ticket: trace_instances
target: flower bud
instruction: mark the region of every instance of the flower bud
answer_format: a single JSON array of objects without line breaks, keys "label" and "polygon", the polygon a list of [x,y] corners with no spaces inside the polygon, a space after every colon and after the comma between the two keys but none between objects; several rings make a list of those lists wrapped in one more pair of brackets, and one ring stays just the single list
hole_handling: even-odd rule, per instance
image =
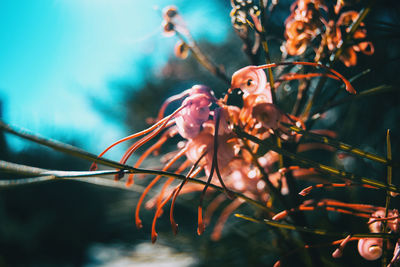
[{"label": "flower bud", "polygon": [[360,254],[364,259],[372,261],[375,260],[379,259],[382,255],[382,247],[383,243],[382,238],[363,238],[359,240],[358,245],[358,250]]}]

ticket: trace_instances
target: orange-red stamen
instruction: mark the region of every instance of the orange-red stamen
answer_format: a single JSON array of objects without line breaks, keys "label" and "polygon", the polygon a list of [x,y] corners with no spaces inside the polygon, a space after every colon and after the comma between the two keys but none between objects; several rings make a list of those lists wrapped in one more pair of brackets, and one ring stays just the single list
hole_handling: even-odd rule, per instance
[{"label": "orange-red stamen", "polygon": [[[98,155],[99,159],[101,157],[109,150],[113,147],[121,143],[134,138],[141,136],[150,132],[157,128],[160,124],[164,123],[165,121],[171,119],[167,117],[166,117],[152,126],[144,130],[126,137],[119,140],[109,146],[102,152]],[[97,169],[97,164],[95,163],[93,163],[90,168],[91,172],[92,171]]]},{"label": "orange-red stamen", "polygon": [[[172,114],[167,117],[168,119],[163,122],[159,128],[150,134],[145,137],[144,137],[131,146],[123,156],[121,160],[120,161],[121,164],[125,164],[126,162],[133,153],[145,143],[152,139],[153,138],[158,134],[166,127],[167,127],[167,123],[178,113],[184,108],[187,106],[185,105],[179,108],[172,113]],[[116,181],[117,179],[118,181],[119,177],[117,174],[115,177]]]},{"label": "orange-red stamen", "polygon": [[218,208],[221,203],[226,200],[226,196],[224,194],[220,194],[215,198],[214,198],[208,206],[206,210],[205,215],[204,221],[205,225],[209,225],[210,222],[213,214],[217,208]]},{"label": "orange-red stamen", "polygon": [[[157,199],[157,203],[156,207],[158,208],[161,203],[166,190],[170,184],[174,181],[174,178],[169,178],[165,183],[162,188]],[[175,173],[177,174],[181,174],[188,166],[190,162],[189,160],[186,160],[178,169]]]},{"label": "orange-red stamen", "polygon": [[235,199],[235,200],[225,207],[220,216],[214,228],[213,232],[211,236],[211,239],[215,241],[220,239],[221,235],[224,225],[229,217],[229,215],[239,207],[243,202],[243,200],[239,199]]},{"label": "orange-red stamen", "polygon": [[300,74],[294,73],[287,73],[279,77],[279,80],[283,80],[285,81],[303,79],[317,77],[327,77],[338,80],[342,80],[336,76],[331,74],[315,73]]},{"label": "orange-red stamen", "polygon": [[[160,148],[168,139],[170,137],[169,132],[167,132],[163,134],[160,139],[143,153],[137,161],[134,166],[134,168],[138,168],[143,161],[154,151]],[[134,181],[133,179],[134,177],[134,173],[131,173],[128,177],[126,184],[128,186],[132,185]]]},{"label": "orange-red stamen", "polygon": [[256,67],[259,69],[263,69],[275,67],[285,65],[302,65],[307,66],[320,67],[325,69],[329,71],[338,77],[345,84],[346,88],[347,91],[352,94],[356,94],[356,92],[353,87],[347,79],[339,73],[333,69],[319,63],[309,62],[282,62],[278,63],[274,63],[263,65]]},{"label": "orange-red stamen", "polygon": [[[172,192],[173,198],[171,203],[170,212],[170,220],[172,229],[175,235],[177,234],[177,229],[178,225],[176,223],[174,219],[174,212],[175,202],[177,198],[177,197],[182,191],[183,186],[187,183],[188,179],[186,179],[177,187],[178,189],[174,192]],[[186,177],[188,178],[190,177],[192,178],[198,175],[203,169],[203,167],[199,167],[192,174],[192,171],[196,168],[192,168],[191,170]],[[195,165],[192,167],[196,167],[196,163]],[[202,158],[201,156],[200,160]]]},{"label": "orange-red stamen", "polygon": [[203,222],[202,211],[202,205],[199,205],[198,208],[198,226],[197,231],[198,235],[204,234],[203,233],[205,229],[205,226]]},{"label": "orange-red stamen", "polygon": [[158,235],[156,231],[156,222],[158,218],[159,217],[160,217],[162,213],[162,209],[165,205],[171,198],[174,192],[173,193],[168,196],[161,204],[157,209],[155,215],[153,219],[152,225],[151,236],[152,243],[155,243]]},{"label": "orange-red stamen", "polygon": [[164,113],[169,104],[173,102],[181,99],[187,95],[188,95],[188,90],[185,90],[185,91],[181,93],[170,97],[165,100],[160,109],[157,117],[157,121],[161,120],[161,119],[164,115]]},{"label": "orange-red stamen", "polygon": [[[141,205],[144,199],[144,198],[152,187],[156,184],[161,177],[161,175],[157,175],[144,190],[137,204],[135,212],[135,220],[137,228],[142,228],[142,224],[141,220],[139,216],[140,210]],[[170,160],[163,169],[163,171],[165,171],[169,169],[177,160],[185,154],[187,149],[183,149]]]},{"label": "orange-red stamen", "polygon": [[375,189],[379,189],[373,186],[364,184],[348,183],[330,183],[328,184],[317,184],[313,186],[310,186],[306,188],[299,192],[300,195],[305,196],[309,194],[313,189],[318,188],[326,188],[333,187],[337,188],[341,187],[358,186],[366,188]]}]

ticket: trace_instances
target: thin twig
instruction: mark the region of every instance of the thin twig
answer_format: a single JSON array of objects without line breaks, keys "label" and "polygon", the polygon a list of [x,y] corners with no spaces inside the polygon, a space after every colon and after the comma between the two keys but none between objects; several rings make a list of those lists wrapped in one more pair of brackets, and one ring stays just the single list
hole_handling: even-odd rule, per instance
[{"label": "thin twig", "polygon": [[[271,64],[271,57],[270,57],[268,44],[266,38],[266,33],[264,25],[266,22],[265,10],[264,5],[265,7],[264,2],[266,0],[260,0],[261,12],[261,16],[260,14],[261,20],[261,27],[262,31],[260,35],[261,35],[261,42],[265,55],[266,62],[267,64]],[[269,82],[270,83],[272,99],[274,104],[277,104],[274,79],[272,71],[272,69],[267,69]]]},{"label": "thin twig", "polygon": [[289,230],[304,232],[318,235],[329,236],[342,237],[346,237],[350,235],[355,238],[373,238],[384,237],[393,239],[398,238],[399,234],[379,233],[361,233],[357,234],[343,233],[338,233],[330,232],[326,230],[322,229],[311,228],[300,226],[289,224],[279,222],[265,219],[264,220],[260,220],[241,214],[235,214],[236,217],[240,218],[257,223],[271,225],[269,226],[277,227]]},{"label": "thin twig", "polygon": [[[388,128],[386,136],[387,156],[387,160],[390,161],[392,160],[391,144],[390,135],[390,131]],[[383,239],[383,249],[382,262],[382,266],[386,266],[387,264],[387,255],[388,251],[387,250],[387,245],[388,241],[385,237],[385,239]],[[391,193],[390,192],[386,192],[385,211],[385,219],[386,217],[387,219],[389,210],[391,197]],[[392,182],[392,166],[388,164],[387,169],[387,184],[391,184]],[[383,227],[383,232],[386,233],[390,230],[386,221],[384,221],[382,225]]]}]

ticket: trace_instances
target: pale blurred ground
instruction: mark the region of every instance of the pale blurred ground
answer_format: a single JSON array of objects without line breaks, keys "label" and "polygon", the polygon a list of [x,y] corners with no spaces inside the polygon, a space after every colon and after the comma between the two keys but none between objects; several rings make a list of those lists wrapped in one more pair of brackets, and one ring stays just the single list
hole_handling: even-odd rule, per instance
[{"label": "pale blurred ground", "polygon": [[89,263],[83,266],[88,267],[95,267],[99,266],[104,267],[121,267],[125,266],[148,267],[182,267],[195,265],[197,261],[194,257],[186,253],[178,252],[180,253],[174,251],[170,248],[161,244],[151,244],[151,242],[144,242],[137,245],[131,250],[127,250],[126,248],[116,244],[93,244],[88,250],[88,257]]}]

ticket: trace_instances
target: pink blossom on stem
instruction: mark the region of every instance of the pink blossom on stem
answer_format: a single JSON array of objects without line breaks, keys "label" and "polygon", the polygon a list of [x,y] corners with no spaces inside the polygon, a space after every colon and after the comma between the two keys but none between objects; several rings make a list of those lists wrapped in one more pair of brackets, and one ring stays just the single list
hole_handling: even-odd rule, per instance
[{"label": "pink blossom on stem", "polygon": [[232,76],[231,89],[239,88],[243,91],[245,99],[249,94],[260,94],[266,97],[268,103],[272,103],[272,97],[268,82],[267,81],[266,75],[264,71],[256,66],[247,66],[235,72]]},{"label": "pink blossom on stem", "polygon": [[202,124],[208,120],[210,113],[210,108],[211,102],[210,98],[203,94],[196,94],[187,98],[183,101],[182,105],[186,107],[181,111],[176,119],[176,126],[177,124],[179,134],[183,137],[187,139],[193,138],[199,134]]},{"label": "pink blossom on stem", "polygon": [[363,238],[359,240],[358,245],[358,250],[360,254],[364,259],[372,261],[379,259],[382,255],[382,251],[383,253],[382,247],[383,243],[382,238]]}]

